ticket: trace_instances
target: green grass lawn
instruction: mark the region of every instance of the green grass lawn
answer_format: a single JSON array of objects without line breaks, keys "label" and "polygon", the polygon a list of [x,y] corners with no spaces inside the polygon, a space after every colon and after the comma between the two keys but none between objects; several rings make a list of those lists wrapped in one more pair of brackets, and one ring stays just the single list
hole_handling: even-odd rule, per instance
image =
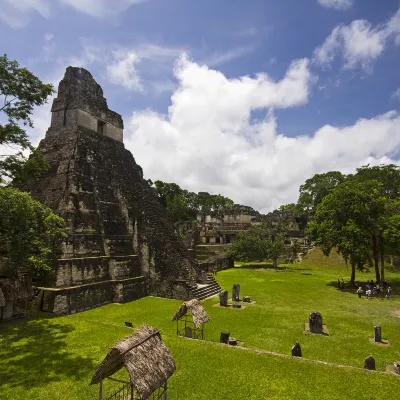
[{"label": "green grass lawn", "polygon": [[[159,328],[176,361],[177,369],[170,382],[169,399],[283,399],[378,399],[390,396],[395,399],[400,391],[400,377],[385,372],[386,365],[400,360],[400,320],[394,313],[400,309],[399,284],[400,273],[388,272],[387,277],[395,289],[393,301],[358,299],[354,291],[339,291],[335,285],[338,278],[348,278],[349,274],[341,260],[334,256],[325,261],[317,251],[301,264],[273,270],[266,268],[264,264],[245,265],[218,273],[217,278],[223,288],[230,292],[234,283],[241,284],[241,296],[248,295],[257,301],[240,310],[215,307],[218,298],[206,300],[203,304],[212,319],[205,327],[206,342],[194,341],[175,337],[176,324],[170,321],[181,301],[149,297],[123,305],[113,304],[78,314],[63,317],[41,314],[28,320],[0,325],[0,399],[82,399],[97,398],[98,387],[88,385],[93,373],[112,345],[133,331],[123,325],[125,321],[132,321],[135,327],[145,322]],[[312,310],[320,311],[331,336],[304,335],[304,322]],[[222,330],[229,330],[232,336],[243,342],[244,349],[225,346],[216,343]],[[258,350],[289,355],[291,347],[297,339],[301,343],[304,360],[262,353]],[[389,341],[388,345],[372,344],[369,338],[373,336],[373,324],[381,324],[383,339]],[[375,358],[378,372],[362,371],[363,361],[370,353]],[[357,274],[359,280],[374,279],[373,274]],[[328,364],[315,363],[308,360],[320,360]],[[341,364],[355,368],[339,367],[333,364]],[[119,371],[119,377],[124,377],[124,371]],[[107,383],[109,390],[114,386]]]}]

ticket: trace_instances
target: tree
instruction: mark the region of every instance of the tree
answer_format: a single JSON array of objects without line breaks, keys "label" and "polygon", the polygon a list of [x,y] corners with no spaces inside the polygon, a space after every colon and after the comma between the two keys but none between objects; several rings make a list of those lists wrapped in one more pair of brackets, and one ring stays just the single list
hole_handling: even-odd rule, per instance
[{"label": "tree", "polygon": [[[0,97],[4,99],[3,103],[0,107],[0,112],[4,113],[8,122],[4,125],[0,123],[0,146],[10,146],[17,153],[13,155],[0,154],[0,181],[4,181],[4,177],[18,182],[22,182],[28,179],[37,178],[48,166],[43,157],[31,144],[29,139],[25,131],[20,125],[33,127],[33,123],[31,117],[34,106],[44,105],[47,99],[54,91],[52,85],[42,83],[41,80],[25,68],[20,68],[18,62],[10,60],[5,55],[0,57]],[[31,150],[31,155],[28,160],[23,154],[23,150]]]},{"label": "tree", "polygon": [[272,260],[275,269],[278,265],[278,259],[285,249],[284,242],[286,234],[282,224],[277,224],[271,221],[266,222],[263,222],[259,225],[252,225],[248,230],[239,232],[237,239],[228,250],[227,254],[231,257],[243,261],[257,261]]},{"label": "tree", "polygon": [[316,174],[313,178],[307,179],[304,184],[300,186],[300,193],[298,201],[298,207],[305,213],[313,216],[319,204],[320,204],[324,197],[328,195],[336,186],[345,181],[346,177],[345,175],[338,171],[331,171],[323,174]]},{"label": "tree", "polygon": [[314,239],[315,244],[319,246],[322,250],[324,255],[328,256],[334,248],[342,255],[346,262],[351,264],[351,272],[350,283],[354,285],[355,281],[356,268],[363,272],[371,263],[371,255],[369,238],[357,227],[354,221],[350,220],[342,224],[338,223],[322,205],[317,208],[315,217],[308,227],[308,231]]},{"label": "tree", "polygon": [[[341,250],[356,262],[361,263],[366,261],[368,252],[372,252],[377,282],[384,278],[384,263],[385,245],[396,241],[400,234],[400,218],[398,218],[400,207],[399,200],[389,199],[385,196],[385,192],[383,184],[375,180],[360,181],[350,180],[339,185],[318,205],[315,216],[315,221],[311,226],[314,237],[322,247],[328,248],[340,244]],[[381,270],[379,270],[379,253],[381,257]]]},{"label": "tree", "polygon": [[62,241],[66,235],[64,231],[65,222],[62,218],[54,214],[50,209],[45,207],[37,201],[33,200],[29,194],[10,187],[2,187],[0,191],[0,257],[7,258],[7,266],[11,276],[17,277],[18,271],[23,270],[28,272],[31,277],[34,274],[41,274],[51,269],[55,259],[59,258],[61,251],[61,245]]}]

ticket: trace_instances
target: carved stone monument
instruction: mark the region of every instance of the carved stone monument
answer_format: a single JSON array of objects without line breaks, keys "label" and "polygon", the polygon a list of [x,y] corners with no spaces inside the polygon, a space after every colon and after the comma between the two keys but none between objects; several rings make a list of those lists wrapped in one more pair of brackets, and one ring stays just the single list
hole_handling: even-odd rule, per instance
[{"label": "carved stone monument", "polygon": [[221,291],[219,294],[220,306],[227,307],[228,305],[228,291]]},{"label": "carved stone monument", "polygon": [[302,352],[300,344],[297,341],[293,347],[292,346],[291,353],[293,357],[302,357]]},{"label": "carved stone monument", "polygon": [[229,338],[230,332],[224,331],[222,331],[220,335],[220,343],[229,344]]},{"label": "carved stone monument", "polygon": [[119,114],[109,109],[101,87],[86,69],[69,67],[59,85],[57,98],[53,100],[51,124],[39,147],[50,168],[41,175],[39,180],[18,187],[24,191],[30,192],[32,196],[66,220],[67,237],[64,243],[62,256],[54,266],[50,282],[38,285],[42,291],[41,310],[62,314],[72,313],[114,302],[126,302],[148,295],[185,299],[191,298],[190,291],[197,279],[197,262],[189,256],[185,245],[178,237],[149,185],[143,177],[143,171],[123,144],[123,120]]},{"label": "carved stone monument", "polygon": [[379,343],[382,342],[381,327],[380,325],[375,325],[374,328],[374,341]]},{"label": "carved stone monument", "polygon": [[228,344],[234,346],[238,345],[237,344],[237,340],[235,338],[231,337],[230,336]]},{"label": "carved stone monument", "polygon": [[322,334],[323,332],[322,315],[318,312],[314,311],[310,313],[309,320],[309,328],[311,333],[313,333]]},{"label": "carved stone monument", "polygon": [[373,357],[371,356],[370,356],[366,358],[364,362],[364,369],[372,370],[376,370],[375,361]]},{"label": "carved stone monument", "polygon": [[238,284],[234,284],[232,290],[232,300],[235,301],[239,301],[240,299],[240,285]]},{"label": "carved stone monument", "polygon": [[186,327],[185,328],[185,337],[187,338],[191,338],[193,337],[192,328],[188,326]]}]

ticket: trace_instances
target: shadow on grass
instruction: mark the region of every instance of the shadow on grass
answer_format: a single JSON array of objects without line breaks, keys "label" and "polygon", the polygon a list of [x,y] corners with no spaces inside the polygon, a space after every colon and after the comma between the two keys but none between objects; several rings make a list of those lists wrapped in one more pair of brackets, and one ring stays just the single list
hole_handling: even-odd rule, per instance
[{"label": "shadow on grass", "polygon": [[248,269],[260,269],[273,270],[279,272],[286,272],[303,271],[307,271],[312,270],[309,268],[301,268],[293,267],[295,268],[285,265],[278,265],[278,267],[274,267],[273,264],[269,263],[261,263],[257,264],[245,263],[247,264],[237,265],[233,268]]},{"label": "shadow on grass", "polygon": [[75,330],[74,326],[66,324],[59,324],[54,315],[41,314],[40,318],[36,319],[15,321],[0,324],[0,388],[6,384],[12,387],[22,387],[28,390],[29,388],[44,386],[51,382],[69,379],[81,380],[82,376],[94,371],[97,366],[90,358],[78,355],[70,350],[65,340],[68,334]]},{"label": "shadow on grass", "polygon": [[[327,283],[326,286],[335,287],[339,291],[346,293],[356,293],[357,287],[361,286],[363,290],[363,298],[365,294],[367,282],[366,278],[365,280],[356,280],[354,286],[347,281],[344,282],[344,288],[339,286],[337,281],[332,281]],[[387,280],[388,286],[390,286],[392,290],[391,293],[392,297],[396,297],[400,295],[400,278],[396,278]],[[386,294],[386,290],[382,288],[379,296],[375,296],[374,298],[383,298],[384,300]]]}]

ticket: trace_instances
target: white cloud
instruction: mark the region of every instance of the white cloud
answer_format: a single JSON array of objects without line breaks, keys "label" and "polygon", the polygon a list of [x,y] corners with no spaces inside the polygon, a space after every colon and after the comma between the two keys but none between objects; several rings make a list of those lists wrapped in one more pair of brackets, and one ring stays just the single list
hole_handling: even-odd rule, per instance
[{"label": "white cloud", "polygon": [[112,50],[112,46],[107,52],[108,56],[104,54],[104,47],[94,45],[86,44],[86,53],[91,53],[98,57],[102,54],[103,61],[106,65],[106,70],[108,78],[110,82],[124,87],[125,89],[133,91],[144,91],[144,86],[150,87],[156,95],[166,92],[171,92],[176,86],[169,78],[174,61],[182,51],[182,48],[177,48],[148,43],[144,43],[139,45],[128,48],[117,47]]},{"label": "white cloud", "polygon": [[111,64],[107,66],[107,72],[109,80],[114,84],[118,84],[123,86],[129,90],[136,91],[143,91],[143,87],[140,80],[136,66],[140,61],[140,59],[136,53],[132,52],[128,52],[128,53],[116,51],[114,52],[115,60]]},{"label": "white cloud", "polygon": [[87,14],[91,16],[100,18],[119,13],[124,11],[132,5],[142,3],[148,0],[145,0],[63,0],[0,0],[0,20],[15,29],[22,28],[29,22],[32,12],[36,12],[40,14],[45,18],[49,18],[51,14],[51,7],[54,7],[56,3],[71,7],[80,12]]},{"label": "white cloud", "polygon": [[318,0],[318,2],[321,6],[338,10],[345,10],[351,8],[354,4],[354,0]]},{"label": "white cloud", "polygon": [[203,61],[203,63],[211,67],[215,67],[223,65],[229,62],[242,57],[254,51],[256,47],[252,46],[243,46],[223,52],[218,52],[208,55]]},{"label": "white cloud", "polygon": [[77,11],[85,13],[94,17],[103,17],[107,15],[120,13],[120,12],[124,11],[134,4],[142,3],[147,0],[87,0],[59,0],[60,2],[70,6],[76,9]]},{"label": "white cloud", "polygon": [[392,94],[392,98],[395,99],[400,100],[400,88],[399,88]]},{"label": "white cloud", "polygon": [[365,20],[355,20],[349,25],[340,25],[334,28],[323,44],[314,51],[314,61],[321,65],[328,65],[332,63],[337,56],[342,55],[344,60],[344,67],[350,69],[358,67],[365,69],[369,69],[373,63],[383,52],[392,37],[396,44],[400,44],[400,8],[395,15],[388,21],[375,27]]},{"label": "white cloud", "polygon": [[[310,76],[306,60],[294,62],[282,80],[275,82],[262,74],[252,78],[227,79],[222,73],[194,63],[183,56],[177,65],[175,73],[179,86],[172,96],[167,116],[150,110],[134,112],[126,124],[125,143],[143,169],[146,177],[174,182],[190,190],[224,194],[239,203],[249,205],[266,212],[282,204],[297,201],[299,185],[314,174],[334,170],[340,170],[346,173],[353,172],[358,166],[368,163],[391,162],[390,155],[400,146],[400,118],[394,111],[369,119],[360,119],[353,126],[344,127],[324,126],[316,132],[296,137],[288,137],[279,133],[278,124],[270,107],[295,107],[307,101]],[[252,122],[251,112],[256,109],[265,109],[266,117],[256,123]]]},{"label": "white cloud", "polygon": [[50,5],[49,0],[0,0],[0,21],[12,27],[12,28],[17,29],[24,27],[29,21],[29,17],[32,12],[36,12],[42,15],[43,17],[48,18],[50,14]]}]

